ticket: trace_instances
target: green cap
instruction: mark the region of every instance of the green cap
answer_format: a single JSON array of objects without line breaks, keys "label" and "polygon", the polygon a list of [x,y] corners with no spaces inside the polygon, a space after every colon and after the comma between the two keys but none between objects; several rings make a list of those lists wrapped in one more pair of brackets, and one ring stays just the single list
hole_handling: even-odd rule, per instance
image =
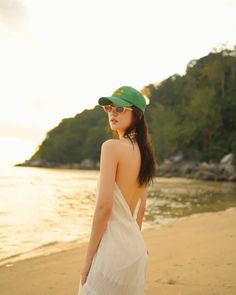
[{"label": "green cap", "polygon": [[111,102],[118,106],[128,107],[129,106],[135,106],[141,110],[143,112],[145,111],[146,105],[146,101],[143,95],[137,90],[132,87],[128,86],[123,86],[119,88],[109,97],[103,97],[99,98],[98,103],[100,105],[106,105],[111,103]]}]

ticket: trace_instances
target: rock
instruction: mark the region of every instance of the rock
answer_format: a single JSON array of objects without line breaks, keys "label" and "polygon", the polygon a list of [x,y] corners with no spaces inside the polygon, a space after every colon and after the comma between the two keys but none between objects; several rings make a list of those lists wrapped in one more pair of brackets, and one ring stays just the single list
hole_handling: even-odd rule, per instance
[{"label": "rock", "polygon": [[90,159],[84,159],[80,164],[80,169],[94,169],[95,165],[95,163]]},{"label": "rock", "polygon": [[198,168],[199,168],[200,171],[206,171],[213,172],[217,172],[217,170],[218,164],[211,162],[212,163],[203,162],[201,163],[200,163]]},{"label": "rock", "polygon": [[173,162],[168,159],[164,159],[163,163],[161,164],[164,165],[162,164],[169,165],[173,164],[171,163]]},{"label": "rock", "polygon": [[200,162],[199,169],[201,169],[203,171],[207,171],[211,170],[211,169],[210,165],[206,162],[202,162],[201,164]]},{"label": "rock", "polygon": [[234,174],[229,176],[228,179],[230,181],[236,181],[236,173],[234,173]]},{"label": "rock", "polygon": [[74,163],[69,166],[73,169],[79,169],[80,168],[80,164],[78,163]]},{"label": "rock", "polygon": [[156,176],[169,178],[170,177],[179,177],[192,178],[204,180],[211,180],[236,181],[236,167],[230,164],[233,159],[232,156],[228,155],[222,159],[221,163],[217,163],[213,160],[209,160],[209,162],[205,162],[200,163],[196,161],[187,160],[183,160],[184,157],[181,152],[177,155],[173,156],[169,159],[165,159],[157,168]]},{"label": "rock", "polygon": [[226,155],[221,159],[220,164],[228,164],[232,165],[233,159],[233,155],[234,154],[230,153]]},{"label": "rock", "polygon": [[25,164],[28,164],[30,166],[37,166],[41,165],[41,161],[33,161]]},{"label": "rock", "polygon": [[176,163],[182,161],[184,157],[184,155],[182,151],[180,151],[170,157],[170,161]]},{"label": "rock", "polygon": [[199,170],[201,171],[197,171],[193,174],[193,178],[204,180],[216,180],[217,177],[216,176],[213,172],[207,171],[203,171]]},{"label": "rock", "polygon": [[233,174],[235,171],[235,167],[233,165],[225,164],[220,163],[218,167],[218,168],[220,172],[224,172],[228,174]]},{"label": "rock", "polygon": [[193,161],[186,161],[182,162],[179,169],[180,173],[181,176],[185,176],[185,177],[189,174],[191,174],[196,171],[198,167],[198,163],[197,163]]},{"label": "rock", "polygon": [[156,167],[157,175],[160,176],[167,175],[165,174],[169,172],[172,165],[172,162],[170,161],[164,161],[164,162]]}]

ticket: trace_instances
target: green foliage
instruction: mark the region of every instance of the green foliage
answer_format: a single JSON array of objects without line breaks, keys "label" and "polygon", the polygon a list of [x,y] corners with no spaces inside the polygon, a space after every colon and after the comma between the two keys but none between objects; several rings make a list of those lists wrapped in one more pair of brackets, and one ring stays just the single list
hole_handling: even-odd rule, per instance
[{"label": "green foliage", "polygon": [[48,132],[46,137],[35,154],[30,160],[40,160],[45,162],[60,163],[80,163],[83,159],[87,158],[95,161],[99,161],[100,153],[100,149],[102,142],[111,137],[110,132],[106,132],[107,116],[99,106],[97,106],[92,110],[84,110],[82,113],[78,114],[73,118],[67,118],[62,120],[58,126]]},{"label": "green foliage", "polygon": [[146,93],[149,93],[150,102],[149,109],[152,114],[149,121],[153,131],[155,149],[157,153],[157,158],[160,162],[165,158],[178,151],[182,151],[186,157],[193,160],[206,161],[212,160],[217,161],[227,153],[232,152],[235,154],[234,160],[236,164],[236,122],[235,118],[236,110],[236,59],[235,52],[228,50],[224,50],[217,53],[212,53],[200,59],[188,63],[185,76],[174,75],[156,86],[152,84],[146,86]]},{"label": "green foliage", "polygon": [[[214,52],[197,60],[193,60],[188,63],[185,75],[181,76],[176,74],[163,81],[158,85],[150,84],[144,87],[142,91],[148,97],[150,102],[146,110],[145,115],[157,159],[159,163],[165,158],[178,151],[182,151],[186,157],[192,160],[207,161],[212,160],[217,161],[226,154],[230,152],[234,153],[234,164],[236,164],[236,61],[235,52],[225,49],[220,52]],[[91,110],[86,110],[72,118],[63,119],[58,126],[48,132],[45,139],[31,159],[59,163],[79,163],[84,159],[88,158],[99,162],[101,144],[113,135],[109,132],[107,116],[99,105]]]}]

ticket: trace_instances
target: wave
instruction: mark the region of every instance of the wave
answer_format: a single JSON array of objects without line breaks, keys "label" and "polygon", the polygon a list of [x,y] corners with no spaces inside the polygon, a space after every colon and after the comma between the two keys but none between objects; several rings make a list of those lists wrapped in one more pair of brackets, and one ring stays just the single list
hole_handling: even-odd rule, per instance
[{"label": "wave", "polygon": [[7,265],[11,266],[12,263],[19,261],[36,257],[41,256],[45,256],[49,255],[53,253],[59,252],[73,248],[77,247],[84,242],[85,242],[89,239],[87,238],[79,238],[81,239],[77,239],[70,241],[65,242],[57,241],[52,241],[48,243],[44,244],[27,251],[19,252],[17,253],[0,259],[0,266]]}]

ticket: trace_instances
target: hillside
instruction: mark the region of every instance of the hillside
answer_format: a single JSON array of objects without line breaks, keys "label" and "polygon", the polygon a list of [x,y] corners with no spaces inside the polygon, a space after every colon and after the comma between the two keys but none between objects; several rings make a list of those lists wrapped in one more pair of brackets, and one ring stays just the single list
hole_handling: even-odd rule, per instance
[{"label": "hillside", "polygon": [[[146,86],[141,90],[150,100],[145,114],[159,166],[166,159],[181,152],[185,160],[212,162],[219,162],[222,157],[230,153],[234,155],[232,164],[236,165],[236,122],[235,118],[236,110],[236,56],[235,51],[225,49],[219,52],[212,52],[198,60],[191,60],[186,67],[186,72],[183,76],[175,74],[157,85],[153,83]],[[108,127],[106,116],[100,106],[96,106],[93,110],[85,110],[74,117],[63,119],[58,126],[48,132],[46,138],[38,147],[37,151],[30,159],[19,165],[42,166],[59,166],[63,165],[78,168],[99,167],[100,150],[102,142],[113,136]]]}]

